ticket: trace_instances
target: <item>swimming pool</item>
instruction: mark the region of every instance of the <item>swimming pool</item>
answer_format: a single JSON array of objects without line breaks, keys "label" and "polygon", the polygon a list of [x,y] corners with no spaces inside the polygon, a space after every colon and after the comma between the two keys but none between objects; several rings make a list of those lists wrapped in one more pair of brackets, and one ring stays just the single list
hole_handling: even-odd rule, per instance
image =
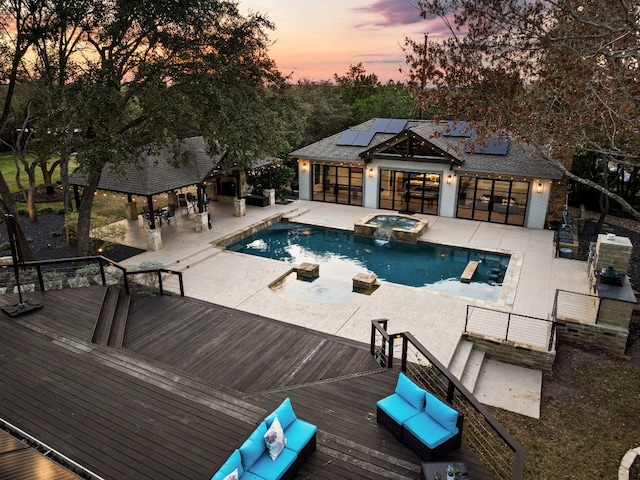
[{"label": "swimming pool", "polygon": [[[358,273],[367,272],[376,274],[379,279],[388,282],[495,301],[499,294],[500,286],[509,262],[510,255],[422,242],[415,244],[400,242],[390,242],[354,234],[349,231],[282,221],[227,247],[232,251],[299,264],[305,262],[320,264],[320,276],[331,276],[349,280]],[[471,284],[461,284],[460,277],[468,262],[474,260],[479,262],[478,270]]]}]

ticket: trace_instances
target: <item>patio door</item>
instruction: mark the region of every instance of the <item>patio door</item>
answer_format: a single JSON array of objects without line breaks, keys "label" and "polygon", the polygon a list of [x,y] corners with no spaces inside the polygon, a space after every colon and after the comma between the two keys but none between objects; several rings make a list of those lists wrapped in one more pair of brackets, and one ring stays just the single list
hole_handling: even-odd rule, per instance
[{"label": "patio door", "polygon": [[313,200],[350,205],[362,206],[363,184],[363,173],[364,169],[361,167],[348,167],[318,164],[314,164],[312,170]]},{"label": "patio door", "polygon": [[381,209],[386,209],[404,211],[415,213],[437,214],[438,210],[439,192],[441,175],[437,173],[406,172],[380,169],[381,178],[379,196],[379,204]]},{"label": "patio door", "polygon": [[457,217],[490,222],[522,226],[524,224],[529,187],[529,182],[494,179],[461,177],[458,195]]}]

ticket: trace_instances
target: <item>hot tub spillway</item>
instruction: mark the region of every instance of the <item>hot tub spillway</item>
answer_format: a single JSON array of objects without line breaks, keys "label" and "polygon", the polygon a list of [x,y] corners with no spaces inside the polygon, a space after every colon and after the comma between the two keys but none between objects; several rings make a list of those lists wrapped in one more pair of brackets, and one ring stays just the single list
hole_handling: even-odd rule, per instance
[{"label": "hot tub spillway", "polygon": [[372,214],[354,224],[354,234],[388,240],[393,240],[411,243],[417,243],[420,237],[428,227],[428,222],[422,219],[416,218],[406,215],[396,214],[392,215],[384,214]]}]

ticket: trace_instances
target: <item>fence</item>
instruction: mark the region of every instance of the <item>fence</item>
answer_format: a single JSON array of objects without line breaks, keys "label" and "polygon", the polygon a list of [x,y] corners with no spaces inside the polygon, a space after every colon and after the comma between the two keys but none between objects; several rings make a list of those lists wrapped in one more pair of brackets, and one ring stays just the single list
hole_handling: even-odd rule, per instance
[{"label": "fence", "polygon": [[[381,365],[392,368],[395,361],[400,360],[400,369],[415,381],[449,403],[464,414],[463,440],[473,451],[477,457],[496,478],[502,480],[520,480],[524,477],[525,451],[517,441],[473,395],[422,345],[409,333],[388,334],[387,329],[388,320],[373,320],[372,325],[370,350]],[[401,352],[396,352],[396,342],[401,342]]]},{"label": "fence", "polygon": [[550,320],[491,309],[467,304],[467,310],[465,324],[465,333],[472,333],[481,335],[486,338],[491,338],[501,341],[507,341],[546,349],[550,352],[553,348],[555,333],[555,323]]}]

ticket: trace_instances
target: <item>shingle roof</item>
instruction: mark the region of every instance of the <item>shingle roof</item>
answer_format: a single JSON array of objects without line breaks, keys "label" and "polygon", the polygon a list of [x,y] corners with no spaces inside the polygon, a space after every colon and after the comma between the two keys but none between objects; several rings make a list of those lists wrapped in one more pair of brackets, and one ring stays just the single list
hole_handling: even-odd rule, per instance
[{"label": "shingle roof", "polygon": [[[205,180],[218,162],[222,159],[223,154],[212,158],[207,151],[207,144],[203,137],[192,137],[183,140],[179,148],[179,152],[188,156],[187,164],[176,168],[168,162],[174,154],[169,148],[164,148],[156,155],[143,154],[138,165],[123,166],[122,172],[114,172],[108,163],[102,173],[98,188],[102,190],[145,196],[153,195],[197,184]],[[87,183],[81,173],[75,171],[70,177],[70,184],[83,186]]]},{"label": "shingle roof", "polygon": [[[408,120],[406,128],[442,150],[463,161],[460,171],[537,177],[544,178],[558,179],[562,177],[560,170],[546,162],[543,158],[532,146],[517,142],[512,140],[507,155],[496,155],[476,153],[465,153],[463,144],[465,138],[444,136],[442,132],[449,126],[449,122],[436,122],[425,120]],[[364,152],[393,138],[395,134],[376,133],[368,146],[342,146],[335,144],[343,132],[341,132],[309,145],[301,148],[289,154],[290,157],[321,161],[362,162],[361,156]],[[373,125],[374,119],[350,128],[353,130],[366,131]]]}]

